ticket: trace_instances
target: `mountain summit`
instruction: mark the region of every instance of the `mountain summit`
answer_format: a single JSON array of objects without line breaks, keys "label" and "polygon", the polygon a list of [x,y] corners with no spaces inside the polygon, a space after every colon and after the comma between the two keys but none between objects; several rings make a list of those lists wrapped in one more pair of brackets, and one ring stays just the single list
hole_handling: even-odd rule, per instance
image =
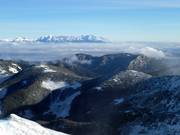
[{"label": "mountain summit", "polygon": [[71,42],[76,42],[80,43],[78,42],[84,42],[82,43],[86,42],[95,43],[100,43],[107,42],[107,40],[106,39],[102,37],[98,37],[93,35],[89,35],[73,36],[55,36],[50,35],[46,36],[43,36],[37,39],[36,41],[41,42],[52,43]]},{"label": "mountain summit", "polygon": [[73,36],[56,36],[48,35],[46,36],[42,36],[36,39],[31,39],[23,37],[19,37],[14,39],[1,39],[0,42],[13,43],[103,43],[108,42],[108,40],[102,37],[98,37],[93,35],[89,35]]}]

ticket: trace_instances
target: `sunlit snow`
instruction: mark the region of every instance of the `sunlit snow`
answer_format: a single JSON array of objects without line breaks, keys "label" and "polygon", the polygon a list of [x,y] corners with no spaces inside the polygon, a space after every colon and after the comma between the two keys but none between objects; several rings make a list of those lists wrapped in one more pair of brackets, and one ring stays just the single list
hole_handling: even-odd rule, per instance
[{"label": "sunlit snow", "polygon": [[0,120],[0,134],[3,135],[68,135],[60,132],[59,132],[48,129],[45,128],[38,124],[34,122],[20,117],[13,114],[11,114],[10,117],[11,118]]},{"label": "sunlit snow", "polygon": [[58,81],[56,82],[49,79],[50,80],[42,81],[42,82],[41,86],[46,89],[53,90],[51,91],[58,89],[67,88],[71,88],[76,89],[82,86],[81,85],[81,84],[77,82],[75,82],[71,84],[68,83],[63,81]]}]

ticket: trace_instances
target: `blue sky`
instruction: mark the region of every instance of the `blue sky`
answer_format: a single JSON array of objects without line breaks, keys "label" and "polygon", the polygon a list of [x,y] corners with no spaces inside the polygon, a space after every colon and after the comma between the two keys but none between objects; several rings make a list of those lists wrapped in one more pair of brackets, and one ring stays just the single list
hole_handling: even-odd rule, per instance
[{"label": "blue sky", "polygon": [[30,37],[34,38],[42,35],[46,35],[50,34],[55,35],[70,35],[93,34],[98,36],[102,36],[106,37],[115,41],[180,41],[179,35],[180,35],[180,0],[89,0],[21,0],[0,0],[0,38],[12,38],[20,36]]}]

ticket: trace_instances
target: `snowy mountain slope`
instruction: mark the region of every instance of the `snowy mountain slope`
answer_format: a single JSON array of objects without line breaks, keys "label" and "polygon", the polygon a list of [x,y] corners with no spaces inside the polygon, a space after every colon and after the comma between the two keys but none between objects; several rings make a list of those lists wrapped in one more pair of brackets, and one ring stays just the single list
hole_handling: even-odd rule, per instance
[{"label": "snowy mountain slope", "polygon": [[[82,86],[80,82],[86,78],[84,78],[79,76],[65,68],[61,67],[56,67],[49,65],[47,71],[47,64],[45,68],[44,67],[35,65],[36,66],[31,66],[18,74],[0,84],[0,87],[4,90],[6,90],[6,94],[2,100],[5,113],[6,112],[8,112],[18,108],[19,107],[23,106],[36,104],[38,103],[48,96],[53,91],[57,90],[74,89],[72,90],[77,89]],[[53,68],[53,73],[52,71]]]},{"label": "snowy mountain slope", "polygon": [[1,120],[0,121],[0,129],[1,135],[68,135],[60,132],[59,132],[48,129],[45,128],[34,122],[20,117],[14,114],[11,114],[9,118]]},{"label": "snowy mountain slope", "polygon": [[128,71],[122,71],[116,74],[108,79],[101,82],[99,83],[101,84],[96,84],[95,87],[92,87],[83,91],[82,92],[80,96],[76,99],[72,105],[71,115],[72,119],[77,119],[77,118],[83,121],[86,121],[87,119],[91,121],[96,120],[108,119],[110,114],[113,112],[114,107],[121,102],[124,102],[129,96],[132,90],[127,90],[130,86],[134,86],[137,83],[147,79],[151,78],[151,75],[135,71],[131,71],[127,70]]},{"label": "snowy mountain slope", "polygon": [[[166,77],[152,78],[145,80],[137,82],[136,86],[132,85],[132,87],[121,90],[121,87],[117,88],[112,87],[115,85],[110,85],[111,87],[105,89],[103,87],[99,90],[92,89],[85,91],[78,97],[73,101],[72,108],[70,114],[70,119],[77,121],[81,121],[88,122],[96,121],[100,127],[98,129],[94,124],[94,128],[90,131],[94,135],[94,131],[99,132],[105,130],[106,134],[111,134],[115,135],[122,134],[127,135],[140,134],[145,135],[156,134],[163,135],[167,133],[174,135],[178,135],[179,129],[179,125],[178,123],[180,119],[179,114],[179,107],[180,109],[179,100],[179,88],[180,84],[179,82],[180,78],[175,76],[169,76],[171,77]],[[125,79],[127,82],[131,82],[131,80]],[[85,130],[83,134],[88,134]],[[112,133],[111,128],[114,128]],[[107,128],[106,126],[111,126]],[[106,125],[105,128],[103,125]]]},{"label": "snowy mountain slope", "polygon": [[180,76],[162,76],[164,77],[152,78],[143,82],[141,82],[135,86],[134,87],[134,91],[136,91],[136,94],[132,95],[131,100],[133,104],[137,104],[140,107],[148,108],[154,112],[160,112],[164,110],[166,110],[166,113],[176,113],[178,114],[180,110],[179,95],[180,97]]},{"label": "snowy mountain slope", "polygon": [[[87,84],[86,81],[76,82],[70,83],[72,84],[65,82],[54,82],[47,80],[45,86],[45,87],[51,91],[51,93],[40,102],[36,104],[34,104],[27,106],[22,105],[22,104],[19,106],[17,108],[14,112],[15,112],[24,117],[29,118],[29,115],[31,119],[32,118],[36,117],[39,119],[48,120],[50,117],[52,121],[60,118],[66,118],[70,116],[71,108],[72,108],[72,104],[76,98],[80,95],[81,95],[81,92],[87,90],[85,89],[89,87],[84,86]],[[26,112],[30,112],[30,115]]]},{"label": "snowy mountain slope", "polygon": [[127,71],[123,71],[114,75],[113,77],[106,81],[101,85],[104,87],[113,87],[117,86],[121,88],[124,88],[129,87],[141,81],[151,78],[152,76],[148,74],[141,72],[140,72],[133,70],[125,70]]},{"label": "snowy mountain slope", "polygon": [[153,75],[157,75],[159,73],[163,72],[167,68],[165,63],[162,62],[165,62],[161,59],[158,59],[149,57],[142,55],[139,56],[130,63],[128,68],[131,70],[134,70],[143,72],[148,73]]},{"label": "snowy mountain slope", "polygon": [[134,70],[150,74],[154,76],[158,76],[173,75],[180,75],[180,72],[179,65],[180,67],[179,58],[175,57],[166,57],[162,58],[148,57],[144,55],[139,55],[137,58],[131,61],[128,67],[129,70]]},{"label": "snowy mountain slope", "polygon": [[114,115],[112,115],[112,123],[114,126],[118,126],[119,130],[121,134],[130,135],[140,135],[138,134],[147,135],[153,134],[158,135],[166,135],[170,134],[174,135],[178,135],[179,130],[180,114],[179,115],[180,109],[179,99],[180,91],[179,92],[180,84],[180,77],[178,76],[163,76],[159,77],[153,77],[144,81],[142,81],[127,89],[125,90],[129,92],[129,97],[124,101],[117,105],[118,108],[116,113],[114,110]]}]

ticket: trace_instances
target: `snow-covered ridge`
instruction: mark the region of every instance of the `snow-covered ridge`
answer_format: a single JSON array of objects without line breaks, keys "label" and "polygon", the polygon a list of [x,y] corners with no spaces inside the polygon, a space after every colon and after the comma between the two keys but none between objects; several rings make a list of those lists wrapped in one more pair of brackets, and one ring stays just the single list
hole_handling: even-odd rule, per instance
[{"label": "snow-covered ridge", "polygon": [[133,70],[125,70],[127,71],[123,71],[115,75],[104,83],[104,85],[119,85],[120,87],[120,84],[122,88],[125,87],[125,84],[129,86],[132,85],[133,85],[143,80],[145,80],[151,78],[152,76],[148,74],[141,72],[140,72]]},{"label": "snow-covered ridge", "polygon": [[108,40],[102,37],[98,37],[93,35],[89,35],[73,36],[56,36],[48,35],[46,36],[42,36],[36,39],[31,39],[24,37],[20,37],[13,39],[0,39],[0,44],[2,41],[2,43],[6,42],[4,43],[67,43],[65,42],[70,43],[103,43],[108,42]]},{"label": "snow-covered ridge", "polygon": [[34,122],[20,117],[13,114],[12,113],[8,119],[6,119],[0,120],[0,129],[1,135],[68,135],[60,132],[59,132],[48,129],[45,128],[38,124]]},{"label": "snow-covered ridge", "polygon": [[106,39],[102,37],[98,37],[93,35],[89,35],[73,36],[55,36],[50,35],[46,36],[43,36],[37,39],[36,41],[41,42],[50,43],[48,42],[52,43],[50,42],[54,43],[69,42],[95,42],[97,43],[104,42],[108,41]]},{"label": "snow-covered ridge", "polygon": [[46,65],[45,64],[41,64],[35,67],[40,68],[42,68],[44,73],[55,73],[56,71],[50,68]]}]

